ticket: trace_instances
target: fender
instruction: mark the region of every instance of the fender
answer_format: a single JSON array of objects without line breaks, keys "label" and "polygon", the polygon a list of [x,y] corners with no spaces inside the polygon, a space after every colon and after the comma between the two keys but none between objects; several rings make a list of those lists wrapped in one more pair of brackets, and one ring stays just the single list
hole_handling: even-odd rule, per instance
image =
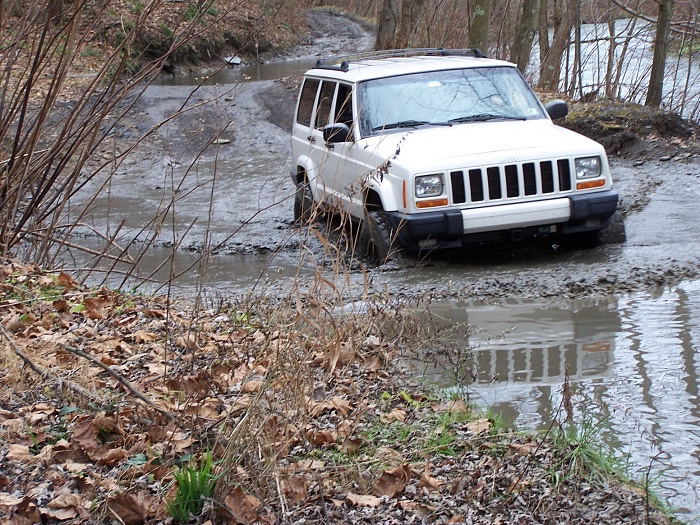
[{"label": "fender", "polygon": [[[378,194],[381,200],[382,206],[385,211],[397,211],[403,208],[402,183],[399,177],[393,177],[387,173],[383,176],[373,175],[368,177],[367,186],[367,191],[372,190]],[[399,192],[397,195],[397,188]]]}]

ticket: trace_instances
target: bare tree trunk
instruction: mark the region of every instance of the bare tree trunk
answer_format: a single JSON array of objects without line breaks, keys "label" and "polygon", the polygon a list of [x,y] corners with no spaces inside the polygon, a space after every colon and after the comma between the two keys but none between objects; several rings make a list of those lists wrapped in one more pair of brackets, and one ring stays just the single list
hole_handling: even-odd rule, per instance
[{"label": "bare tree trunk", "polygon": [[548,18],[548,0],[540,0],[538,15],[538,36],[540,65],[543,63],[549,51],[549,41]]},{"label": "bare tree trunk", "polygon": [[605,94],[606,98],[612,98],[614,93],[613,80],[613,74],[616,50],[617,46],[615,28],[615,17],[611,15],[607,19],[609,42],[605,79]]},{"label": "bare tree trunk", "polygon": [[402,0],[401,10],[400,25],[396,40],[396,47],[401,48],[409,46],[412,42],[412,37],[416,29],[417,24],[421,17],[424,0]]},{"label": "bare tree trunk", "polygon": [[413,40],[412,36],[415,32],[417,24],[420,19],[422,13],[424,0],[383,0],[381,13],[379,19],[375,48],[379,50],[385,49],[402,48],[407,47]]},{"label": "bare tree trunk", "polygon": [[523,0],[522,13],[517,28],[511,49],[510,61],[515,63],[520,71],[524,73],[529,63],[531,54],[534,37],[536,33],[536,26],[538,19],[538,0]]},{"label": "bare tree trunk", "polygon": [[654,51],[649,83],[645,105],[648,106],[659,107],[662,100],[663,83],[670,28],[673,6],[673,0],[659,0],[659,7],[656,34],[654,42]]},{"label": "bare tree trunk", "polygon": [[469,47],[474,47],[479,49],[485,53],[488,53],[489,47],[489,38],[490,22],[492,6],[492,0],[478,0],[471,14],[470,20],[469,39]]},{"label": "bare tree trunk", "polygon": [[375,46],[377,50],[391,49],[396,47],[396,34],[400,23],[401,7],[401,0],[384,0],[379,18]]},{"label": "bare tree trunk", "polygon": [[557,0],[555,4],[555,23],[553,40],[540,66],[540,76],[538,84],[538,88],[548,91],[557,91],[560,78],[562,57],[570,42],[571,38],[571,30],[574,24],[576,12],[576,4],[577,0],[568,0],[568,4],[563,4],[564,0]]}]

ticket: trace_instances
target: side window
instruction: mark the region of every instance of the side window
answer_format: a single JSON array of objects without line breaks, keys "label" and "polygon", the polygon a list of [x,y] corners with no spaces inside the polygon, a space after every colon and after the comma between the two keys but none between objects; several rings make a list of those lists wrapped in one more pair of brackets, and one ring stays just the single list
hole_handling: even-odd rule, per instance
[{"label": "side window", "polygon": [[315,99],[319,84],[319,80],[306,78],[304,81],[299,102],[296,119],[299,124],[306,125],[310,125]]},{"label": "side window", "polygon": [[338,87],[336,104],[335,108],[334,123],[342,123],[348,125],[348,127],[352,128],[354,119],[353,110],[352,111],[351,85],[339,84]]},{"label": "side window", "polygon": [[315,123],[315,128],[319,129],[322,128],[328,124],[331,112],[331,108],[334,94],[337,83],[333,81],[323,81],[321,87]]}]

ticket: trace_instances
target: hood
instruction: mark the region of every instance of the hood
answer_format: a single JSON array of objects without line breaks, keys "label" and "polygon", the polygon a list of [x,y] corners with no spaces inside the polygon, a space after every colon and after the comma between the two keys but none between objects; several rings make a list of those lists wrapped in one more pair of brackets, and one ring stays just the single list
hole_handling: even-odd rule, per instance
[{"label": "hood", "polygon": [[536,120],[484,122],[457,124],[450,127],[440,126],[426,126],[411,130],[372,137],[359,142],[365,150],[373,151],[379,159],[390,159],[393,166],[407,165],[415,173],[426,171],[447,169],[469,165],[509,163],[549,158],[596,154],[605,155],[604,148],[596,142],[574,132],[556,125],[546,118]]}]

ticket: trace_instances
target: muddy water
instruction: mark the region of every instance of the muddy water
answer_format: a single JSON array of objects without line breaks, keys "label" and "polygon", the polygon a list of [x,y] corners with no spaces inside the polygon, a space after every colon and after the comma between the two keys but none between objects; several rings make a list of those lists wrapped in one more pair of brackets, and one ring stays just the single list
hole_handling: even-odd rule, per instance
[{"label": "muddy water", "polygon": [[521,428],[546,429],[560,410],[561,390],[567,370],[573,391],[575,416],[580,421],[583,416],[601,421],[600,434],[605,441],[617,448],[621,459],[628,453],[631,476],[640,480],[650,467],[652,477],[658,475],[653,487],[690,523],[700,523],[700,399],[698,395],[700,336],[700,282],[690,282],[657,293],[645,292],[609,300],[553,302],[505,300],[466,304],[444,303],[430,308],[432,323],[449,330],[458,325],[469,326],[470,334],[463,341],[461,358],[459,346],[452,350],[449,359],[443,351],[431,356],[431,363],[440,363],[422,371],[439,384],[465,392],[476,402],[501,414]]}]

